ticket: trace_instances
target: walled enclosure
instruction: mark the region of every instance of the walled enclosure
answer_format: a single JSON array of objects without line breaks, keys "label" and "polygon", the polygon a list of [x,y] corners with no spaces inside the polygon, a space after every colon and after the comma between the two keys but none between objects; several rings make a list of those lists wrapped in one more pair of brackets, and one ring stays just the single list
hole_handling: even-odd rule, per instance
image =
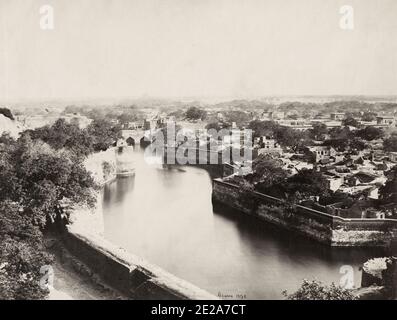
[{"label": "walled enclosure", "polygon": [[297,205],[294,211],[285,210],[285,203],[283,200],[253,191],[242,191],[240,187],[223,181],[220,179],[213,179],[213,192],[212,197],[214,205],[219,205],[219,204],[233,208],[244,214],[252,216],[287,229],[296,231],[320,242],[332,246],[336,246],[389,247],[392,240],[397,229],[397,221],[392,219],[348,219],[335,216],[306,207]]}]

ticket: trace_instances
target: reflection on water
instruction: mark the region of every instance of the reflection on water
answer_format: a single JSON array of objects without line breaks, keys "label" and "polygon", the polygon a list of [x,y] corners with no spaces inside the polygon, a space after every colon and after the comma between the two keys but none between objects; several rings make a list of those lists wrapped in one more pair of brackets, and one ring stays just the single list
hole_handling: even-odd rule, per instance
[{"label": "reflection on water", "polygon": [[338,283],[342,275],[339,271],[342,265],[351,265],[355,271],[355,283],[359,286],[361,274],[359,267],[370,257],[376,256],[376,253],[365,250],[328,248],[294,234],[266,224],[234,214],[226,209],[218,209],[214,213],[211,202],[211,179],[208,171],[195,167],[171,167],[154,164],[150,165],[145,162],[142,151],[138,150],[133,154],[136,170],[135,177],[120,179],[106,186],[104,190],[104,200],[105,237],[135,254],[140,255],[170,272],[199,286],[215,294],[231,295],[244,294],[251,299],[280,299],[282,290],[294,291],[304,278],[310,279],[315,278],[328,283],[334,282]]}]

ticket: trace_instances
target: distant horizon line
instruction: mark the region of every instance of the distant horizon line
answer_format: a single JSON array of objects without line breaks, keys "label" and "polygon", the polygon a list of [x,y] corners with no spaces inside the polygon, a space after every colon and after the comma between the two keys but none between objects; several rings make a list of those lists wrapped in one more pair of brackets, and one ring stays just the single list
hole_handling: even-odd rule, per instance
[{"label": "distant horizon line", "polygon": [[111,97],[91,97],[69,98],[65,97],[51,98],[52,97],[44,98],[24,98],[2,99],[0,100],[0,104],[43,103],[49,102],[62,103],[84,103],[92,101],[98,102],[100,101],[107,102],[112,101],[116,103],[128,100],[133,101],[141,101],[162,100],[169,101],[171,100],[176,102],[185,100],[201,102],[207,100],[219,100],[219,102],[225,102],[239,100],[247,100],[251,101],[256,100],[263,100],[275,98],[277,99],[284,98],[363,98],[382,99],[386,98],[393,99],[397,99],[397,94],[284,94],[286,95],[278,94],[274,94],[272,95],[250,96],[168,96],[151,96],[147,95],[137,96]]}]

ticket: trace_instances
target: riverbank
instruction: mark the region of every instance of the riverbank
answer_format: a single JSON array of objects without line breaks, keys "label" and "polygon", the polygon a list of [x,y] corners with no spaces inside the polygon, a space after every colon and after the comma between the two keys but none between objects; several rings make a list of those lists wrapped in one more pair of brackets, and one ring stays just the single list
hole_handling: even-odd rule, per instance
[{"label": "riverbank", "polygon": [[397,231],[397,221],[392,219],[347,219],[332,215],[299,205],[292,207],[288,205],[280,199],[276,198],[253,191],[244,191],[238,186],[224,181],[220,179],[214,179],[212,197],[214,205],[223,205],[236,209],[243,214],[255,217],[288,230],[292,230],[324,244],[335,247],[378,247],[389,248],[394,237]]}]

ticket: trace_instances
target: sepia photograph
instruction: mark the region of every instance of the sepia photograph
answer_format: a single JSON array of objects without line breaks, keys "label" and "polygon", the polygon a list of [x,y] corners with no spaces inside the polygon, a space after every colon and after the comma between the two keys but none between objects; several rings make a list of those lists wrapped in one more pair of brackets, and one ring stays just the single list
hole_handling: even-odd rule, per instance
[{"label": "sepia photograph", "polygon": [[353,300],[396,300],[397,292],[397,1],[391,0],[33,0],[0,0],[0,300],[96,300],[153,301],[145,307],[147,315],[185,318],[192,315],[244,316],[250,311],[250,300]]}]

